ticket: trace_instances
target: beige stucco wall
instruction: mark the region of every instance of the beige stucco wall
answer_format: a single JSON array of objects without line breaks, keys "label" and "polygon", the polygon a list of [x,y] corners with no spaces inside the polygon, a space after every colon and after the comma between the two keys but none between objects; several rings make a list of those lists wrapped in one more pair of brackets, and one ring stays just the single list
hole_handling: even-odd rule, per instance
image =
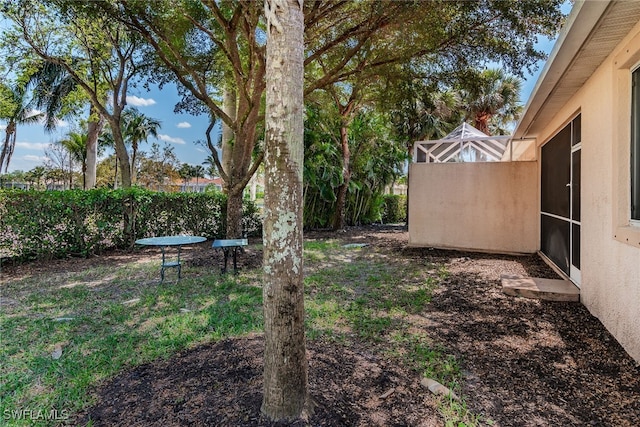
[{"label": "beige stucco wall", "polygon": [[640,362],[640,227],[629,226],[629,198],[630,94],[629,89],[630,69],[640,63],[640,23],[599,68],[538,137],[539,144],[546,142],[578,112],[582,113],[581,238],[581,300],[591,313],[599,319],[634,359]]},{"label": "beige stucco wall", "polygon": [[533,253],[539,249],[538,226],[538,191],[536,162],[490,163],[414,163],[410,165],[409,206],[409,246],[455,248],[510,253]]}]

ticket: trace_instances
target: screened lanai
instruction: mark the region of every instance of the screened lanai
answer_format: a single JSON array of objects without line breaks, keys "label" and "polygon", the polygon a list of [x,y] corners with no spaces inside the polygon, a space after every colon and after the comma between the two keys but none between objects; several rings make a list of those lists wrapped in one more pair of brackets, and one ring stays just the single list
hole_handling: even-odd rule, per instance
[{"label": "screened lanai", "polygon": [[409,168],[409,246],[448,248],[489,251],[504,253],[532,253],[537,251],[539,234],[537,225],[538,199],[536,145],[534,140],[512,140],[511,136],[488,136],[467,123],[463,123],[443,139],[430,141],[417,141],[414,145],[414,159]]},{"label": "screened lanai", "polygon": [[518,160],[533,160],[535,156],[535,149],[530,153],[525,153],[526,148],[516,141],[515,145],[510,136],[489,136],[464,121],[460,126],[443,138],[438,140],[418,141],[414,144],[414,162],[419,163],[476,162],[492,162]]}]

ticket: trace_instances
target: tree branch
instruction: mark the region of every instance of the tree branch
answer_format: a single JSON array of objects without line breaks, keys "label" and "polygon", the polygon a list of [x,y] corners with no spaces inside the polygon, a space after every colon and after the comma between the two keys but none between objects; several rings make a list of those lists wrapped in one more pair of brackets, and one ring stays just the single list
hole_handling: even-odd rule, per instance
[{"label": "tree branch", "polygon": [[205,133],[207,140],[207,145],[211,152],[217,169],[221,177],[225,183],[229,183],[229,177],[225,172],[221,163],[218,155],[217,150],[213,144],[211,137],[211,132],[215,124],[215,120],[211,120],[209,125]]},{"label": "tree branch", "polygon": [[246,186],[257,170],[262,162],[264,158],[264,152],[260,152],[256,158],[253,164],[246,175],[233,187],[233,191],[238,191],[246,187]]}]

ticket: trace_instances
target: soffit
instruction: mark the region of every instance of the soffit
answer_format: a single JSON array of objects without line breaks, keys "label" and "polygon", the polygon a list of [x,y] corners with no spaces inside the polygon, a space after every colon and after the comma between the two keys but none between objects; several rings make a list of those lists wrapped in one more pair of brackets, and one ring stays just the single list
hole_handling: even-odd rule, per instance
[{"label": "soffit", "polygon": [[[546,126],[569,100],[585,83],[613,50],[640,19],[640,1],[616,1],[610,3],[596,22],[593,14],[600,14],[599,10],[593,11],[592,17],[583,19],[578,15],[567,32],[559,39],[559,43],[565,42],[570,39],[573,32],[585,31],[584,21],[594,20],[595,24],[581,46],[575,52],[572,60],[568,61],[567,55],[572,53],[570,47],[560,46],[557,52],[553,52],[549,61],[559,63],[564,60],[568,64],[561,69],[554,69],[554,63],[547,64],[544,71],[541,75],[522,117],[514,133],[514,138],[535,138]],[[583,11],[597,7],[597,3],[602,8],[604,2],[586,2],[582,7]]]}]

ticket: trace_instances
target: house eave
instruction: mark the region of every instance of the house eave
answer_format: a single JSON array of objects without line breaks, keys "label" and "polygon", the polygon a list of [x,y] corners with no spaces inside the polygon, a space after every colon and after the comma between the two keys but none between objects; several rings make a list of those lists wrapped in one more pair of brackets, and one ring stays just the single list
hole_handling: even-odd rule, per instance
[{"label": "house eave", "polygon": [[[555,109],[559,111],[558,102],[549,102],[560,96],[557,89],[559,84],[566,75],[571,66],[581,68],[583,72],[595,67],[593,63],[577,64],[575,61],[589,39],[593,35],[598,23],[610,5],[610,1],[577,1],[567,19],[529,98],[522,116],[517,125],[513,135],[513,139],[536,138],[537,132],[534,126],[541,111],[545,110],[550,114],[549,105],[553,104]],[[573,85],[571,91],[563,91],[561,97],[568,99],[580,88]]]}]

